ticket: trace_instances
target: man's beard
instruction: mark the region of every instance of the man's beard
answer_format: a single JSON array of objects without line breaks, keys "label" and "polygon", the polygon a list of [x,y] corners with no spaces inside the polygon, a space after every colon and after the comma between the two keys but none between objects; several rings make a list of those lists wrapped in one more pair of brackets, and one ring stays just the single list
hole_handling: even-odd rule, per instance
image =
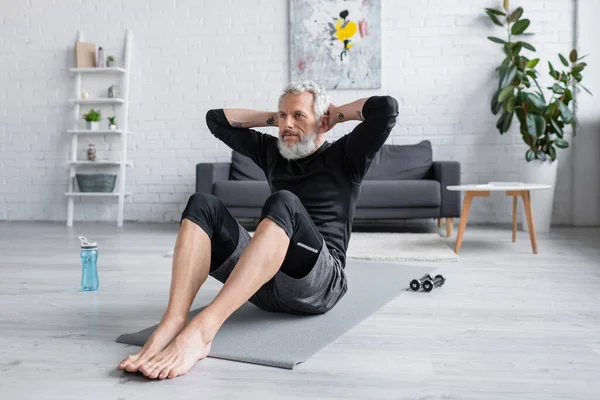
[{"label": "man's beard", "polygon": [[299,142],[289,145],[284,142],[282,135],[290,134],[285,130],[284,133],[279,135],[278,146],[280,154],[285,158],[289,160],[301,158],[309,155],[315,150],[316,146],[316,130],[314,130],[310,133],[305,135],[298,135]]}]

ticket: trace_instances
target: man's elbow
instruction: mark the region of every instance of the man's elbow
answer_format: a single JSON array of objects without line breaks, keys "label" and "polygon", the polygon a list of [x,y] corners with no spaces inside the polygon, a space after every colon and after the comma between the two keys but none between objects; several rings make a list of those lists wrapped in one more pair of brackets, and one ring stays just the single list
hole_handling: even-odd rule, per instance
[{"label": "man's elbow", "polygon": [[398,115],[399,105],[397,100],[393,96],[385,95],[387,96],[382,96],[381,101],[381,110],[383,115],[390,117],[397,117]]},{"label": "man's elbow", "polygon": [[382,96],[374,96],[368,100],[365,104],[365,108],[363,113],[367,119],[371,117],[376,118],[394,118],[398,116],[398,111],[399,107],[398,102],[394,97],[387,95]]}]

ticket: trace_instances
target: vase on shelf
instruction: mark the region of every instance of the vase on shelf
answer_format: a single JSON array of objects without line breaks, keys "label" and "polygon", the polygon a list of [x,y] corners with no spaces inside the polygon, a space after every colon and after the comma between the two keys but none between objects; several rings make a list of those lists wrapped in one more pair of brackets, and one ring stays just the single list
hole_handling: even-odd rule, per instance
[{"label": "vase on shelf", "polygon": [[86,121],[86,129],[91,130],[98,130],[99,126],[99,122],[95,121]]}]

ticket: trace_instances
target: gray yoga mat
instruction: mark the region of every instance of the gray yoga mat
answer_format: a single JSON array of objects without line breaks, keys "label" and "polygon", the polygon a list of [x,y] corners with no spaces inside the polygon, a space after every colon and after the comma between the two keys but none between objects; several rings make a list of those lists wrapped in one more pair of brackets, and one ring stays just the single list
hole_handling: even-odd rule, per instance
[{"label": "gray yoga mat", "polygon": [[[348,279],[348,292],[330,312],[319,315],[301,316],[262,311],[250,303],[246,303],[235,312],[223,325],[213,341],[209,357],[231,360],[289,369],[303,362],[400,294],[407,291],[410,280],[421,277],[425,273],[432,273],[434,268],[407,266],[396,263],[371,262],[348,260],[346,268]],[[158,325],[137,332],[118,336],[117,342],[142,346]],[[201,308],[190,312],[190,319],[203,309]]]}]

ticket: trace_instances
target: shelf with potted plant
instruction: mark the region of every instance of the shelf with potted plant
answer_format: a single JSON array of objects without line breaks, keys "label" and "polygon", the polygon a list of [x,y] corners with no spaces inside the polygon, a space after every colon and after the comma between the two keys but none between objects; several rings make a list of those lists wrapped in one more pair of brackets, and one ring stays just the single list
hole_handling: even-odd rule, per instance
[{"label": "shelf with potted plant", "polygon": [[[83,33],[79,31],[76,45],[77,67],[69,68],[74,77],[74,95],[67,101],[73,108],[73,126],[66,130],[71,137],[71,148],[68,162],[69,168],[68,190],[64,193],[68,200],[67,225],[72,227],[76,197],[118,198],[117,226],[121,227],[123,223],[125,197],[133,195],[125,190],[125,176],[126,168],[134,164],[127,159],[127,143],[128,125],[130,65],[131,60],[132,34],[130,30],[126,30],[122,66],[115,65],[115,56],[109,56],[104,64],[104,50],[91,43],[83,43]],[[79,137],[83,135],[115,135],[120,154],[118,158],[108,156],[104,159],[96,159],[94,147],[91,156],[88,148],[88,160],[82,160],[77,157]],[[82,90],[82,80],[100,79],[99,75],[112,75],[109,79],[118,79],[119,83],[109,87],[106,97],[89,94]],[[116,167],[115,172],[109,171],[105,173],[92,172],[80,173],[79,169],[89,171],[89,167],[112,168]],[[106,123],[101,112],[107,107],[111,107],[115,115],[107,118]],[[82,119],[85,120],[85,127],[79,126]],[[88,107],[86,112],[82,114],[81,107]]]},{"label": "shelf with potted plant", "polygon": [[75,103],[83,105],[87,104],[88,105],[120,105],[125,103],[125,99],[121,98],[111,98],[107,97],[105,98],[74,98],[67,100],[71,103]]},{"label": "shelf with potted plant", "polygon": [[75,73],[79,73],[102,74],[122,74],[126,73],[126,69],[121,67],[105,67],[101,68],[95,67],[86,67],[84,68],[70,68],[69,71]]},{"label": "shelf with potted plant", "polygon": [[[65,196],[75,197],[79,196],[84,197],[88,196],[91,197],[117,197],[121,195],[121,193],[107,192],[65,192]],[[123,196],[127,197],[132,195],[133,194],[129,192],[125,192],[124,191]]]}]

